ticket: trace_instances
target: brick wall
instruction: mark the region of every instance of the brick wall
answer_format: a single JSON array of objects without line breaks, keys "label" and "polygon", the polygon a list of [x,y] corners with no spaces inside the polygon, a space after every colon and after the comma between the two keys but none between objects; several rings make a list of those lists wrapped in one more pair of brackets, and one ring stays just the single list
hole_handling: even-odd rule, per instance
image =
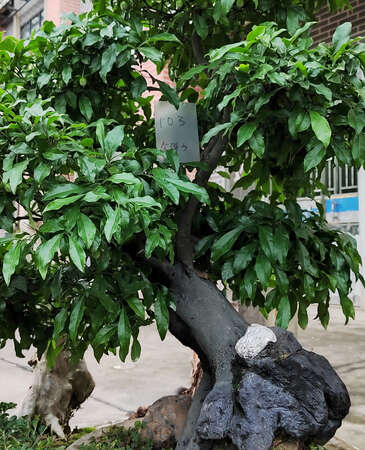
[{"label": "brick wall", "polygon": [[327,7],[322,8],[317,17],[318,23],[313,30],[313,37],[316,43],[323,42],[327,42],[331,41],[333,33],[338,26],[343,23],[348,21],[352,22],[353,28],[352,37],[361,36],[365,36],[365,0],[352,0],[351,3],[353,10],[346,9],[335,14],[330,14]]}]

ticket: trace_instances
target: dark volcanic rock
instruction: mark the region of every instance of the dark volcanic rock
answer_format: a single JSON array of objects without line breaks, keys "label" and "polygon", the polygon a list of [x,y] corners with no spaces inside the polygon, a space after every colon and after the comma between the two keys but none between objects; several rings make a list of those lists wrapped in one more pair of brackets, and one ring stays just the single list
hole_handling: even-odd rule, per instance
[{"label": "dark volcanic rock", "polygon": [[227,435],[232,417],[233,411],[232,384],[227,382],[228,383],[217,383],[212,390],[207,396],[204,402],[199,418],[197,428],[198,433],[202,438],[214,440],[217,439],[222,439]]},{"label": "dark volcanic rock", "polygon": [[277,338],[277,343],[271,343],[255,358],[243,360],[237,357],[234,383],[237,387],[232,398],[232,385],[227,382],[218,382],[208,395],[203,405],[199,419],[197,433],[204,440],[217,440],[229,437],[232,442],[238,449],[253,450],[269,450],[276,436],[280,434],[291,437],[304,443],[313,441],[322,444],[331,438],[348,412],[350,405],[347,389],[327,360],[323,357],[303,349],[292,334],[284,330],[273,328]]}]

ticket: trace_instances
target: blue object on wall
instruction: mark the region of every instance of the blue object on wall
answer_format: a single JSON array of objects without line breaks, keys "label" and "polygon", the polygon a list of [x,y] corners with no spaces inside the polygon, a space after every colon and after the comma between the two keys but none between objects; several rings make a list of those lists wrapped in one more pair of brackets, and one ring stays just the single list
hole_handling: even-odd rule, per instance
[{"label": "blue object on wall", "polygon": [[330,199],[326,200],[326,212],[329,213],[339,213],[349,211],[358,211],[359,207],[358,196],[353,196],[355,197],[350,197]]}]

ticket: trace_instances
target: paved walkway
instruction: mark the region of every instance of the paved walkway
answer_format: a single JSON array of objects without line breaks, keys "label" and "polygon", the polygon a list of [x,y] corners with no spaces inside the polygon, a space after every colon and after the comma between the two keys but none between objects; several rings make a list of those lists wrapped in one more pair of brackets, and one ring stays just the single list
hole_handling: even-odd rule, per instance
[{"label": "paved walkway", "polygon": [[[323,355],[328,359],[348,388],[352,404],[349,415],[346,418],[342,426],[337,432],[336,436],[360,450],[365,450],[365,310],[356,309],[356,319],[352,321],[346,326],[344,324],[344,317],[339,306],[332,306],[330,313],[330,324],[327,330],[323,329],[318,320],[312,320],[305,331],[300,330],[298,338],[302,345],[307,349]],[[311,313],[312,319],[316,315],[314,309]]]},{"label": "paved walkway", "polygon": [[[191,363],[191,353],[170,335],[161,343],[155,327],[151,326],[141,330],[142,356],[136,364],[129,361],[124,364],[114,356],[103,357],[99,366],[89,351],[86,356],[87,364],[96,382],[96,387],[91,397],[75,415],[71,424],[81,427],[98,425],[122,420],[128,416],[129,412],[142,405],[149,405],[162,396],[174,393],[181,387],[190,385]],[[349,389],[352,402],[351,410],[337,436],[360,450],[365,450],[365,311],[357,310],[357,319],[344,327],[344,320],[340,308],[334,305],[331,310],[331,323],[327,331],[322,329],[318,321],[311,321],[307,330],[299,332],[299,339],[304,347],[326,356],[338,372]],[[20,404],[32,380],[32,373],[26,363],[27,359],[19,359],[15,357],[12,345],[8,344],[4,349],[0,350],[0,401],[12,401]],[[313,309],[311,316],[316,316]]]}]

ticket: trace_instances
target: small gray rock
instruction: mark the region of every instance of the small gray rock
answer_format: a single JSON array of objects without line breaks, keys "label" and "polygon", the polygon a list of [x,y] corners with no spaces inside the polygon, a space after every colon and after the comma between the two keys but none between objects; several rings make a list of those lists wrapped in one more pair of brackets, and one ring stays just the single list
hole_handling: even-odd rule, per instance
[{"label": "small gray rock", "polygon": [[251,324],[247,329],[245,335],[238,340],[235,346],[236,353],[243,359],[251,359],[255,357],[266,347],[269,342],[275,343],[277,340],[276,336],[273,331],[269,328],[265,326],[258,324]]}]

